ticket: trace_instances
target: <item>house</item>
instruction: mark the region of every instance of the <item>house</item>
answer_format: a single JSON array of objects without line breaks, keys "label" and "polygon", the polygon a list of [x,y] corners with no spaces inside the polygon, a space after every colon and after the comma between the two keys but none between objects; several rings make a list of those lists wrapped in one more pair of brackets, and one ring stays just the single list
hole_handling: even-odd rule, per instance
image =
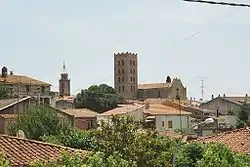
[{"label": "house", "polygon": [[107,121],[113,116],[116,115],[128,115],[132,117],[136,120],[139,121],[143,120],[144,116],[144,112],[145,106],[141,104],[127,104],[123,105],[119,105],[115,108],[107,111],[103,113],[98,115],[98,122],[102,120]]},{"label": "house", "polygon": [[97,121],[98,113],[94,111],[84,108],[82,109],[70,109],[58,110],[62,115],[62,113],[66,114],[72,118],[73,118],[73,123],[74,127],[78,128],[79,129],[93,129],[97,128]]},{"label": "house", "polygon": [[10,74],[5,66],[4,68],[3,66],[2,71],[0,78],[0,84],[3,85],[9,85],[13,87],[13,93],[14,97],[16,95],[20,97],[29,96],[33,97],[40,98],[41,102],[48,104],[52,103],[51,102],[51,94],[50,96],[51,90],[51,84],[41,81],[38,80],[27,76],[15,75],[14,74],[11,70]]},{"label": "house", "polygon": [[230,147],[233,151],[238,152],[242,152],[248,154],[250,154],[250,128],[248,127],[244,128],[243,128],[230,131],[218,134],[213,136],[201,137],[195,140],[192,140],[192,142],[196,142],[209,143],[213,142],[225,144]]},{"label": "house", "polygon": [[74,101],[75,98],[71,96],[68,96],[64,97],[60,97],[57,101],[56,99],[55,106],[56,108],[63,109],[73,109],[75,108]]},{"label": "house", "polygon": [[11,121],[15,118],[16,118],[17,114],[20,113],[24,112],[27,108],[34,106],[37,104],[37,101],[33,99],[30,97],[25,97],[23,98],[18,98],[12,99],[0,100],[0,134],[8,134],[8,126]]},{"label": "house", "polygon": [[241,107],[246,103],[247,105],[250,101],[247,94],[244,96],[226,96],[226,94],[224,94],[221,98],[220,94],[218,97],[214,98],[213,94],[212,97],[212,99],[206,102],[201,104],[201,107],[205,109],[208,109],[214,111],[212,114],[210,111],[210,115],[219,117],[220,119],[224,119],[225,121],[226,122],[232,126],[235,127],[235,126],[237,122],[239,113],[241,111]]},{"label": "house", "polygon": [[144,113],[146,116],[146,120],[153,119],[154,119],[155,125],[156,130],[172,130],[180,128],[185,128],[187,129],[191,127],[191,121],[193,118],[191,117],[191,113],[184,110],[178,109],[173,107],[167,106],[163,104],[148,104]]},{"label": "house", "polygon": [[83,156],[87,155],[88,152],[83,150],[79,150],[61,146],[47,143],[33,140],[4,135],[0,135],[0,149],[10,161],[10,165],[15,167],[26,166],[27,166],[32,162],[36,160],[46,160],[59,157],[62,153],[66,152],[70,154],[82,154]]}]

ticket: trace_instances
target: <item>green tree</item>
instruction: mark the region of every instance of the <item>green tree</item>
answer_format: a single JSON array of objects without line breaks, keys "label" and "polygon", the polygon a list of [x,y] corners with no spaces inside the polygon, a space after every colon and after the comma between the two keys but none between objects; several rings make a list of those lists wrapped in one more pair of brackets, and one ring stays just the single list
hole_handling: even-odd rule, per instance
[{"label": "green tree", "polygon": [[13,98],[13,90],[12,86],[8,85],[0,85],[0,100],[4,99],[8,99]]},{"label": "green tree", "polygon": [[52,158],[49,160],[36,160],[30,163],[30,167],[66,167],[64,166],[71,167],[85,167],[84,163],[85,165],[86,158],[82,156],[84,155],[78,154],[71,154],[71,155],[65,152],[58,158]]},{"label": "green tree", "polygon": [[243,104],[241,108],[241,111],[239,113],[237,122],[236,127],[238,128],[242,128],[248,124],[249,122],[248,114],[249,110],[249,108],[247,104]]},{"label": "green tree", "polygon": [[47,106],[42,105],[27,109],[24,113],[20,113],[18,117],[10,124],[9,130],[12,135],[15,135],[18,130],[20,130],[24,131],[26,137],[30,139],[41,140],[41,137],[45,135],[47,136],[52,135],[57,135],[62,131],[69,129],[69,125],[68,121],[58,117],[56,112],[51,108]]},{"label": "green tree", "polygon": [[97,150],[104,153],[105,159],[111,156],[115,152],[122,156],[123,159],[127,161],[136,163],[138,165],[136,166],[153,167],[163,166],[165,167],[170,166],[171,159],[172,155],[173,141],[165,137],[159,136],[156,132],[152,131],[145,131],[140,129],[141,125],[141,122],[135,121],[132,117],[128,116],[114,116],[111,123],[102,122],[101,126],[101,130],[97,134]]},{"label": "green tree", "polygon": [[10,163],[6,156],[1,152],[0,155],[0,166],[3,167],[10,167]]},{"label": "green tree", "polygon": [[76,106],[76,108],[87,108],[101,113],[114,108],[118,106],[117,105],[119,101],[121,98],[117,92],[116,91],[116,90],[109,86],[105,84],[100,84],[102,85],[95,85],[91,86],[87,89],[83,90],[79,93],[77,94],[75,102]]},{"label": "green tree", "polygon": [[68,147],[74,148],[76,149],[91,150],[95,149],[96,145],[94,144],[96,143],[95,139],[95,135],[96,131],[94,130],[87,130],[89,131],[83,130],[75,129],[71,129],[66,131],[61,131],[58,135],[54,136],[43,136],[42,139],[43,141],[55,144],[62,145]]},{"label": "green tree", "polygon": [[201,160],[203,156],[203,148],[201,143],[197,143],[193,142],[195,143],[186,144],[182,145],[178,151],[177,153],[175,165],[177,167],[195,167],[196,164],[198,160]]},{"label": "green tree", "polygon": [[226,146],[222,144],[211,143],[206,145],[202,159],[197,161],[196,167],[205,167],[203,166],[210,167],[228,167],[234,165],[234,155],[232,151]]}]

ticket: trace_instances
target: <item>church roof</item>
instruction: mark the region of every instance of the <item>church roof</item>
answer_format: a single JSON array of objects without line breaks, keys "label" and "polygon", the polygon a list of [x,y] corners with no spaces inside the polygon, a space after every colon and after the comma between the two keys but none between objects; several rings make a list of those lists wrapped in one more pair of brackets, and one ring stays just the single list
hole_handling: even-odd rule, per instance
[{"label": "church roof", "polygon": [[166,88],[171,87],[172,83],[150,83],[148,84],[140,84],[138,85],[138,89],[153,89],[162,88]]}]

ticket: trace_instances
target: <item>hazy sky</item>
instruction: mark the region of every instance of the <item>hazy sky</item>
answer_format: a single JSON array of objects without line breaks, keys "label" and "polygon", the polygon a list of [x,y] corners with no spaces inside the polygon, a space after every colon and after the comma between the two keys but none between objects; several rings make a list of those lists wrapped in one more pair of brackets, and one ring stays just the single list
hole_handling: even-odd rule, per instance
[{"label": "hazy sky", "polygon": [[[51,83],[54,90],[58,90],[58,81],[64,60],[72,82],[72,93],[79,92],[82,88],[86,88],[92,84],[106,83],[113,86],[113,54],[119,52],[134,52],[139,54],[139,83],[158,82],[164,82],[166,76],[177,77],[182,79],[184,85],[188,87],[188,96],[199,98],[201,96],[200,77],[204,77],[204,92],[206,98],[210,98],[212,93],[216,95],[224,93],[234,95],[250,93],[250,79],[249,75],[250,67],[250,8],[231,7],[183,2],[179,0],[133,0],[129,1],[115,0],[70,0],[0,0],[0,66],[6,65],[10,69],[19,74],[31,76]],[[231,0],[226,2],[250,3],[250,0]]]}]

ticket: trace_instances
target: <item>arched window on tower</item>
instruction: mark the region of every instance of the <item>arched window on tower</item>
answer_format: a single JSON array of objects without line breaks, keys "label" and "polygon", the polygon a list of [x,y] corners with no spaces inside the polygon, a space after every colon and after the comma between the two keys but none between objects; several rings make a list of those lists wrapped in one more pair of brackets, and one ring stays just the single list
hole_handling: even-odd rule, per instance
[{"label": "arched window on tower", "polygon": [[124,60],[122,60],[122,65],[124,65]]},{"label": "arched window on tower", "polygon": [[121,74],[121,72],[119,68],[118,70],[118,74]]},{"label": "arched window on tower", "polygon": [[132,67],[132,60],[130,60],[130,64]]},{"label": "arched window on tower", "polygon": [[119,76],[118,78],[118,82],[121,82],[121,80]]},{"label": "arched window on tower", "polygon": [[135,74],[135,69],[133,69],[133,74]]},{"label": "arched window on tower", "polygon": [[133,66],[135,66],[135,60],[133,60]]},{"label": "arched window on tower", "polygon": [[122,74],[124,74],[124,69],[122,69]]}]

